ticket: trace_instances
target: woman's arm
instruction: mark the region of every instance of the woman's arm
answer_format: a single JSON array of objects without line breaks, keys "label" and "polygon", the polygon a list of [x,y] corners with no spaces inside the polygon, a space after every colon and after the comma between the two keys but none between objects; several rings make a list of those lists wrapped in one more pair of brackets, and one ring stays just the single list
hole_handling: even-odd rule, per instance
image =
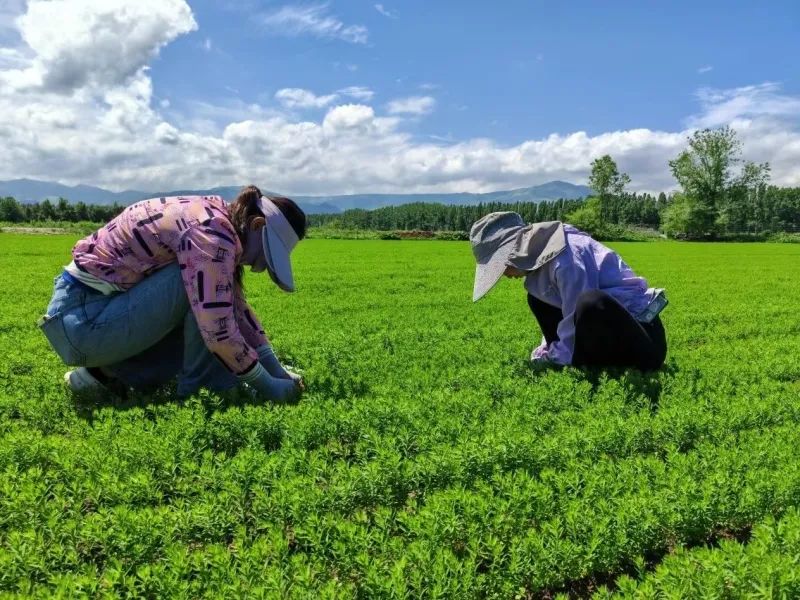
[{"label": "woman's arm", "polygon": [[583,265],[575,260],[572,253],[568,252],[563,254],[563,259],[554,261],[550,271],[551,277],[559,292],[563,317],[559,323],[557,329],[558,340],[548,345],[544,358],[560,365],[571,365],[575,344],[575,328],[574,319],[578,296],[588,288],[588,283],[586,271]]},{"label": "woman's arm", "polygon": [[269,340],[260,321],[255,312],[246,300],[239,285],[235,291],[234,308],[235,318],[240,331],[248,344],[253,348],[258,348],[264,345],[269,344]]},{"label": "woman's arm", "polygon": [[248,344],[256,350],[259,362],[265,367],[268,373],[274,377],[285,379],[291,379],[303,385],[301,376],[286,369],[278,359],[266,334],[252,307],[247,302],[241,290],[237,288],[235,295],[235,314],[240,330]]},{"label": "woman's arm", "polygon": [[192,310],[205,343],[209,350],[217,356],[229,370],[238,375],[250,370],[258,360],[255,349],[246,342],[234,315],[236,251],[235,233],[230,230],[218,216],[188,229],[183,235],[176,253],[181,269],[182,277]]},{"label": "woman's arm", "polygon": [[235,276],[237,247],[233,230],[220,217],[214,217],[186,231],[182,237],[176,254],[180,265],[184,285],[201,334],[207,347],[239,380],[248,384],[261,394],[271,399],[287,401],[297,398],[299,387],[290,379],[274,378],[259,361],[259,355],[254,344],[266,339],[258,323],[253,319],[254,326],[247,329],[248,340],[240,327],[236,312],[236,291]]}]

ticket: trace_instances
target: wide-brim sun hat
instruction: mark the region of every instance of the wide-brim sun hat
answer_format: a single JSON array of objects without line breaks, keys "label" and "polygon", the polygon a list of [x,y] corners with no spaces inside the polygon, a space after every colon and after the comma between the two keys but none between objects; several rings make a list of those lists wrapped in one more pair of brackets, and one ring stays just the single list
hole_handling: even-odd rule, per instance
[{"label": "wide-brim sun hat", "polygon": [[476,261],[476,267],[473,294],[473,302],[477,301],[492,289],[504,274],[507,266],[507,261],[516,248],[519,235],[525,226],[525,222],[519,214],[514,212],[497,212],[486,215],[474,223],[470,231],[470,240],[474,257]]},{"label": "wide-brim sun hat", "polygon": [[286,292],[294,292],[295,288],[290,257],[292,251],[299,241],[299,237],[285,216],[274,202],[266,196],[262,196],[259,201],[259,207],[266,221],[265,225],[262,229],[262,240],[265,256],[270,274],[277,285]]}]

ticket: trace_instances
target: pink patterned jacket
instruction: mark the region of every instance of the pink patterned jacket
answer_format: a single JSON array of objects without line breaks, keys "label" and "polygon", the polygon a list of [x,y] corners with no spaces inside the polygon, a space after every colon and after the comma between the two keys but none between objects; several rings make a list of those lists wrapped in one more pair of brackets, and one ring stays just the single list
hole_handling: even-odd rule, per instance
[{"label": "pink patterned jacket", "polygon": [[105,226],[76,244],[71,252],[77,267],[126,291],[153,272],[175,261],[179,263],[184,285],[194,314],[207,347],[236,375],[247,371],[259,360],[255,349],[266,342],[266,336],[254,313],[245,300],[241,288],[235,284],[234,273],[244,249],[230,221],[227,205],[220,196],[188,196],[156,198],[139,202],[130,206]]}]

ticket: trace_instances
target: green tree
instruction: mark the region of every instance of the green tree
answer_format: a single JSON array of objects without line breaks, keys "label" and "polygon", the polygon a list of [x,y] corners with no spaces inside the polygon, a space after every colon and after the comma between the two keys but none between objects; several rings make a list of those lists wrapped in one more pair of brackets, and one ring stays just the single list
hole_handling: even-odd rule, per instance
[{"label": "green tree", "polygon": [[607,220],[612,220],[613,216],[610,212],[609,202],[612,197],[623,195],[625,186],[630,183],[630,177],[625,173],[619,173],[617,165],[610,155],[605,155],[594,160],[591,165],[591,173],[588,181],[589,185],[599,197],[599,205],[600,215]]},{"label": "green tree", "polygon": [[55,208],[56,215],[56,219],[64,221],[73,221],[73,210],[67,199],[60,197],[58,202]]},{"label": "green tree", "polygon": [[695,220],[691,224],[693,231],[704,230],[704,235],[743,226],[746,217],[745,204],[741,196],[765,187],[769,177],[769,164],[743,163],[740,175],[735,175],[735,167],[741,163],[741,145],[734,130],[728,127],[717,129],[707,129],[696,131],[688,140],[690,146],[669,163],[673,175],[686,195],[694,200],[676,209],[676,215],[690,204],[694,207],[690,212]]},{"label": "green tree", "polygon": [[40,210],[39,217],[43,220],[55,220],[57,216],[56,211],[49,199],[45,199],[40,205]]},{"label": "green tree", "polygon": [[715,217],[710,208],[694,196],[686,194],[676,194],[665,211],[662,221],[662,230],[671,238],[702,239],[714,234]]},{"label": "green tree", "polygon": [[600,240],[611,239],[620,234],[621,227],[611,224],[601,216],[601,200],[597,197],[593,197],[588,199],[585,203],[565,216],[566,222]]},{"label": "green tree", "polygon": [[0,221],[13,222],[20,222],[24,220],[24,214],[20,206],[13,197],[6,197],[1,199],[0,200]]},{"label": "green tree", "polygon": [[88,220],[88,216],[89,214],[87,205],[84,202],[80,201],[75,204],[73,212],[73,216],[76,221],[83,221]]},{"label": "green tree", "polygon": [[731,181],[731,170],[741,149],[741,144],[736,138],[735,132],[728,126],[717,130],[706,129],[697,131],[688,139],[689,147],[668,163],[673,175],[681,186],[684,193],[692,196],[712,209],[716,208]]},{"label": "green tree", "polygon": [[735,179],[727,190],[718,211],[717,223],[720,229],[731,232],[762,232],[774,229],[772,216],[774,212],[774,206],[770,206],[766,211],[758,210],[765,195],[769,178],[770,168],[768,164],[757,164],[749,162],[743,166],[741,174]]}]

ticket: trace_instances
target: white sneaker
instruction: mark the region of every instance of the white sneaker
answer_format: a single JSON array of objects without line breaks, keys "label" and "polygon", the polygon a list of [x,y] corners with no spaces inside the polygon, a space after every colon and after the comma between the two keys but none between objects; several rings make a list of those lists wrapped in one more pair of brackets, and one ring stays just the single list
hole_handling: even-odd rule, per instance
[{"label": "white sneaker", "polygon": [[79,367],[64,374],[64,381],[74,393],[98,395],[107,394],[111,391],[105,386],[90,373],[86,367]]}]

